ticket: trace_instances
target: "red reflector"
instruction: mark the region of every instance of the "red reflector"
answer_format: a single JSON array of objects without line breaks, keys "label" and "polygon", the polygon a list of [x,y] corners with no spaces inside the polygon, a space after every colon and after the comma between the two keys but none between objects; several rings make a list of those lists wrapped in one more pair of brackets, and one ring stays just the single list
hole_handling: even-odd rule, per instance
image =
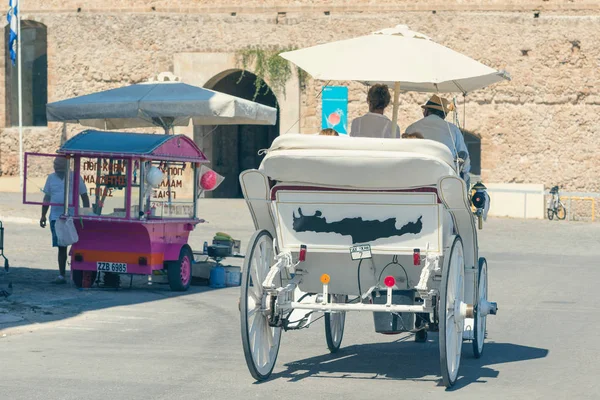
[{"label": "red reflector", "polygon": [[300,262],[304,262],[306,260],[306,256],[307,248],[305,245],[301,245],[299,256],[299,260]]},{"label": "red reflector", "polygon": [[415,266],[418,265],[420,265],[420,249],[414,249],[413,260]]},{"label": "red reflector", "polygon": [[384,283],[386,287],[390,288],[394,286],[395,284],[395,278],[392,276],[388,276],[384,279]]}]

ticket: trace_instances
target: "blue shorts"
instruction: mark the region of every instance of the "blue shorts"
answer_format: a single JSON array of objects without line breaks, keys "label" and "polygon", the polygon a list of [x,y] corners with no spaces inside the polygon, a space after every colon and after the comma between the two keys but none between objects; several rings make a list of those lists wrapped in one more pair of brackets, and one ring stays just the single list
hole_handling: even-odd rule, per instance
[{"label": "blue shorts", "polygon": [[57,238],[55,226],[56,222],[51,220],[50,223],[50,228],[52,236],[52,246],[55,247],[59,247],[58,244],[58,238]]}]

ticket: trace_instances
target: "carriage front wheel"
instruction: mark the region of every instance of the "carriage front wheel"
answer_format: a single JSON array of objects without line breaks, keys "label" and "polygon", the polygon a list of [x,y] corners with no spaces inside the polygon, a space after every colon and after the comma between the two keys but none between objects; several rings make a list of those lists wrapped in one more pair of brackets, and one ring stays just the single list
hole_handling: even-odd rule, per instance
[{"label": "carriage front wheel", "polygon": [[[262,284],[274,262],[273,238],[267,229],[256,232],[251,238],[244,262],[241,289],[240,310],[242,343],[246,362],[252,376],[259,381],[266,380],[271,374],[275,364],[279,349],[282,331],[280,327],[271,327],[269,324],[271,304]],[[275,285],[281,285],[281,278],[275,280]]]},{"label": "carriage front wheel", "polygon": [[[343,336],[345,323],[345,311],[339,311],[341,312],[329,313],[325,313],[325,331],[327,346],[331,353],[336,353],[340,348]],[[332,303],[347,303],[347,295],[331,295],[330,297]]]},{"label": "carriage front wheel", "polygon": [[461,304],[464,300],[464,257],[462,240],[457,236],[454,241],[450,253],[449,262],[443,272],[440,295],[439,318],[439,342],[441,369],[443,382],[446,387],[451,387],[457,380],[461,356],[464,325],[464,320],[461,316],[460,308]]},{"label": "carriage front wheel", "polygon": [[488,294],[488,287],[487,264],[486,258],[479,258],[478,285],[478,300],[474,315],[474,331],[473,350],[475,358],[480,358],[483,353],[486,330],[486,317],[479,312],[479,306],[487,302]]}]

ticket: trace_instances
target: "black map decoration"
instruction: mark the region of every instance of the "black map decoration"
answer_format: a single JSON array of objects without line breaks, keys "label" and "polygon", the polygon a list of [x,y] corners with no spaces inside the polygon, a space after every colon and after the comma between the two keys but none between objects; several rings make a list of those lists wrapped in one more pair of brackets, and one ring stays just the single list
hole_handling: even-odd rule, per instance
[{"label": "black map decoration", "polygon": [[375,220],[363,220],[362,217],[348,218],[333,222],[327,222],[325,217],[322,216],[322,212],[317,210],[313,216],[307,216],[303,215],[301,208],[298,208],[299,216],[297,217],[295,211],[293,214],[293,228],[295,232],[337,233],[343,236],[352,236],[352,244],[361,243],[368,243],[378,239],[409,234],[417,234],[421,232],[423,225],[421,216],[414,222],[409,222],[399,229],[396,228],[396,218],[389,218],[383,221]]}]

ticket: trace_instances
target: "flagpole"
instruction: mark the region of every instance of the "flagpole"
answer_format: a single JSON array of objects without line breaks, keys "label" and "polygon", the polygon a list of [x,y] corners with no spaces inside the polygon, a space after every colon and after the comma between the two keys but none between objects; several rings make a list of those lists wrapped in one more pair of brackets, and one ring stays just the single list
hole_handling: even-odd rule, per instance
[{"label": "flagpole", "polygon": [[17,54],[18,70],[18,97],[19,119],[19,157],[20,179],[20,188],[22,192],[24,184],[23,157],[23,150],[22,111],[22,68],[21,45],[21,18],[22,0],[18,4],[17,23],[18,27],[17,38],[17,44],[18,50]]}]

